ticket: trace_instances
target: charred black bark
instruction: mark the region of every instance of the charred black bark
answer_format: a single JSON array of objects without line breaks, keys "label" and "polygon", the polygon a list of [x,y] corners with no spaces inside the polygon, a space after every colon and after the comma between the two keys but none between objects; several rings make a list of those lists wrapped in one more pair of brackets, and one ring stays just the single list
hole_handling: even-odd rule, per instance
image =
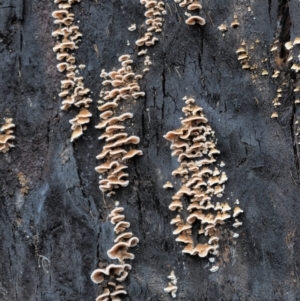
[{"label": "charred black bark", "polygon": [[[159,42],[148,50],[153,65],[140,83],[147,96],[134,103],[124,103],[124,108],[134,114],[134,121],[130,130],[141,138],[140,148],[144,154],[129,163],[130,185],[119,190],[114,198],[104,198],[98,187],[98,176],[94,169],[97,164],[96,157],[103,145],[98,140],[99,132],[94,127],[99,121],[96,103],[101,86],[100,69],[110,70],[118,65],[117,57],[126,53],[136,56],[135,40],[141,37],[144,9],[138,1],[86,1],[74,6],[74,13],[84,36],[75,55],[79,62],[86,64],[85,75],[86,84],[93,92],[92,121],[83,137],[71,144],[69,119],[75,116],[76,111],[60,112],[61,101],[58,97],[62,75],[58,73],[51,34],[55,27],[51,15],[56,6],[52,1],[25,0],[21,1],[1,0],[0,8],[0,118],[12,117],[16,126],[16,147],[6,154],[0,154],[0,299],[12,301],[27,300],[94,300],[98,290],[89,277],[99,262],[109,261],[106,252],[113,245],[114,233],[107,217],[117,199],[125,209],[126,219],[140,242],[134,250],[133,268],[126,282],[128,296],[123,300],[172,300],[162,289],[167,286],[167,277],[173,269],[178,279],[178,300],[299,300],[300,241],[299,218],[300,211],[298,177],[298,129],[296,122],[300,117],[293,90],[298,78],[297,74],[291,70],[283,44],[300,34],[300,10],[298,1],[253,1],[247,0],[201,1],[207,24],[203,27],[186,25],[184,11],[172,0],[166,0],[167,13]],[[174,217],[168,208],[173,193],[162,188],[178,164],[170,154],[169,144],[162,138],[166,132],[179,126],[184,96],[193,96],[203,109],[215,133],[228,178],[225,198],[238,199],[244,212],[240,238],[235,241],[227,240],[221,247],[220,258],[223,263],[217,273],[209,273],[206,260],[181,254],[182,246],[175,242],[170,220]],[[250,64],[258,68],[250,70],[242,70],[235,53],[244,39],[251,48]],[[274,110],[272,103],[280,82],[287,82],[277,119],[269,118]],[[29,194],[22,194],[18,173],[23,173],[28,181]],[[280,42],[280,50],[273,55],[269,49],[277,38]],[[230,26],[235,13],[241,25],[234,30]],[[226,22],[229,30],[223,36],[217,27]],[[136,72],[143,70],[143,61],[135,58]],[[281,76],[277,81],[270,75],[280,67]],[[126,29],[133,23],[137,23],[137,30],[131,33]],[[261,76],[263,68],[268,71],[269,76]]]}]

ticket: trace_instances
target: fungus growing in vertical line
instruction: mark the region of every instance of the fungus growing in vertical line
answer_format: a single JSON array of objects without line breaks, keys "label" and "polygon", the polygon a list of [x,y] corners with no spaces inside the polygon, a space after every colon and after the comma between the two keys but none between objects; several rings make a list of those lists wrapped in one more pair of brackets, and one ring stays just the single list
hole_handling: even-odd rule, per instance
[{"label": "fungus growing in vertical line", "polygon": [[238,55],[238,60],[240,63],[242,67],[242,69],[250,69],[249,59],[248,52],[246,48],[246,43],[244,42],[242,42],[240,47],[238,48],[236,52]]},{"label": "fungus growing in vertical line", "polygon": [[168,287],[164,288],[164,291],[171,294],[172,298],[176,298],[176,294],[178,289],[177,284],[177,279],[175,275],[174,271],[171,271],[170,276],[169,274],[168,279],[171,281],[168,283]]},{"label": "fungus growing in vertical line", "polygon": [[[175,235],[179,235],[175,240],[187,245],[182,252],[201,257],[205,257],[209,255],[218,255],[221,225],[231,217],[231,207],[227,202],[213,201],[213,197],[222,198],[224,193],[225,183],[228,179],[226,173],[219,168],[224,166],[222,161],[217,168],[218,160],[214,157],[220,153],[215,144],[214,133],[200,107],[195,104],[195,100],[191,98],[186,100],[186,105],[182,110],[185,115],[185,119],[181,120],[182,126],[178,129],[170,131],[163,137],[167,140],[171,142],[172,156],[176,156],[181,165],[171,173],[174,176],[182,176],[182,186],[173,196],[169,209],[179,213],[176,217],[171,220],[171,224],[177,226],[173,233]],[[204,236],[199,244],[193,230],[197,225],[201,225],[198,234]],[[243,211],[237,206],[234,210],[234,217]],[[190,200],[190,205],[185,206],[185,199]],[[233,226],[238,227],[242,224],[236,221]],[[213,266],[210,271],[216,271],[217,267]]]},{"label": "fungus growing in vertical line", "polygon": [[[133,135],[127,136],[125,122],[133,118],[133,114],[129,112],[117,115],[117,110],[120,104],[123,100],[135,102],[139,97],[143,97],[145,93],[141,91],[138,81],[142,78],[133,72],[132,67],[133,62],[130,55],[124,54],[117,59],[122,64],[122,68],[106,73],[103,69],[100,76],[104,79],[102,83],[104,88],[101,90],[98,110],[101,112],[100,117],[100,121],[95,127],[98,129],[104,129],[104,133],[98,138],[105,141],[102,151],[96,158],[107,161],[96,167],[96,171],[101,174],[99,178],[99,189],[109,197],[115,193],[115,189],[128,186],[129,182],[126,178],[130,175],[122,171],[127,168],[126,162],[136,156],[140,156],[143,154],[141,150],[134,149],[131,145],[137,145],[140,141],[139,137]],[[102,175],[105,174],[105,179]]]},{"label": "fungus growing in vertical line", "polygon": [[133,254],[128,252],[128,249],[136,246],[139,240],[136,236],[135,238],[131,232],[124,232],[130,225],[129,223],[124,221],[125,217],[126,216],[122,214],[124,210],[123,206],[114,208],[109,215],[110,220],[113,225],[115,225],[114,230],[117,235],[118,235],[114,241],[114,246],[107,251],[109,258],[114,259],[118,259],[119,263],[117,264],[112,263],[103,268],[103,267],[97,269],[92,272],[91,277],[92,281],[97,284],[103,284],[103,293],[95,300],[116,300],[114,301],[122,300],[117,296],[123,294],[127,294],[127,293],[123,286],[117,283],[125,281],[131,269],[131,265],[125,262],[125,260],[134,258]]},{"label": "fungus growing in vertical line", "polygon": [[[155,45],[159,41],[158,36],[159,33],[162,32],[162,27],[164,20],[163,15],[166,15],[165,5],[164,1],[148,0],[140,0],[140,2],[146,9],[145,15],[146,19],[145,25],[146,31],[140,38],[135,41],[135,44],[139,47],[149,47]],[[147,52],[147,48],[139,49],[138,56],[144,56]],[[150,58],[144,62],[147,67],[143,69],[143,74],[149,71],[149,64],[146,63],[151,60]]]},{"label": "fungus growing in vertical line", "polygon": [[[59,9],[53,12],[51,16],[55,19],[54,21],[59,27],[52,32],[52,36],[57,40],[56,44],[53,48],[53,51],[56,52],[56,57],[59,62],[57,68],[59,72],[65,72],[67,78],[61,81],[61,91],[58,96],[63,99],[61,109],[66,110],[73,106],[87,109],[92,101],[92,99],[88,97],[90,90],[84,87],[83,77],[75,75],[85,68],[84,64],[79,64],[79,71],[77,68],[75,55],[73,55],[73,51],[78,48],[77,44],[83,35],[79,31],[79,27],[73,24],[74,20],[74,14],[70,12],[72,5],[81,0],[55,0],[54,3],[58,4]],[[79,123],[73,119],[69,121],[72,123],[72,128],[71,142],[81,136],[86,127],[81,127],[83,123]],[[86,120],[85,124],[89,122],[89,119]]]},{"label": "fungus growing in vertical line", "polygon": [[15,126],[15,125],[12,118],[5,118],[5,123],[1,126],[0,131],[0,152],[5,153],[9,151],[10,149],[10,148],[14,147],[14,146],[11,141],[15,139],[15,137],[13,134],[13,129]]}]

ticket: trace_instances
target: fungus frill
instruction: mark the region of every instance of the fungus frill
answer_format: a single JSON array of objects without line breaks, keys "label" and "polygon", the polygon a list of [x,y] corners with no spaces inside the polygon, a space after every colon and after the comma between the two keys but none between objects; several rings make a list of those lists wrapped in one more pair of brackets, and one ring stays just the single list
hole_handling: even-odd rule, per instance
[{"label": "fungus frill", "polygon": [[105,144],[101,153],[95,158],[107,160],[106,162],[96,167],[96,171],[107,176],[103,178],[102,174],[99,178],[99,186],[100,190],[110,196],[114,194],[114,190],[120,187],[126,187],[130,182],[126,179],[129,175],[122,170],[127,169],[126,162],[134,157],[143,155],[142,150],[133,149],[129,146],[140,143],[140,138],[134,135],[130,136],[125,132],[126,127],[123,124],[133,118],[133,114],[129,112],[124,113],[120,115],[115,115],[119,105],[122,100],[130,100],[135,101],[138,97],[146,95],[140,89],[138,82],[140,77],[134,73],[131,66],[133,62],[129,54],[124,54],[118,58],[123,68],[107,73],[102,71],[101,75],[104,79],[103,84],[105,88],[101,90],[98,110],[101,112],[100,117],[100,121],[96,127],[98,129],[105,129],[104,133],[98,138],[104,140]]},{"label": "fungus frill", "polygon": [[[91,276],[92,281],[97,284],[103,284],[103,293],[95,300],[109,300],[120,301],[119,295],[127,293],[123,286],[116,283],[120,282],[124,282],[126,279],[130,270],[131,270],[131,265],[125,262],[126,259],[133,259],[134,255],[128,252],[129,248],[136,246],[139,241],[138,237],[133,237],[133,234],[130,232],[124,232],[130,225],[129,223],[124,221],[125,217],[122,213],[125,209],[122,207],[117,207],[113,209],[109,215],[110,220],[113,225],[115,225],[114,230],[118,235],[114,241],[114,246],[106,252],[111,259],[118,259],[119,263],[117,264],[109,264],[108,266],[100,268],[94,270]],[[125,224],[127,225],[125,227],[121,226]]]},{"label": "fungus frill", "polygon": [[92,273],[91,278],[91,279],[94,283],[98,284],[102,283],[105,279],[105,276],[117,276],[121,277],[123,273],[124,274],[128,272],[127,271],[131,269],[131,265],[127,264],[111,264],[104,268],[97,269]]},{"label": "fungus frill", "polygon": [[202,26],[206,24],[206,23],[205,19],[199,16],[192,16],[190,17],[184,22],[188,25],[194,25],[198,23],[198,24],[202,25]]},{"label": "fungus frill", "polygon": [[232,23],[231,24],[232,29],[233,28],[237,28],[240,24],[237,18],[237,16],[234,16],[234,19]]},{"label": "fungus frill", "polygon": [[111,219],[111,223],[115,225],[114,230],[117,234],[119,234],[115,241],[115,245],[107,252],[108,256],[112,259],[118,259],[119,263],[124,263],[124,259],[134,259],[134,255],[127,252],[129,248],[136,246],[139,241],[138,237],[133,237],[131,232],[122,233],[131,225],[129,223],[124,221],[125,216],[120,213],[125,209],[122,207],[117,207],[110,213],[109,218]]},{"label": "fungus frill", "polygon": [[5,123],[1,126],[0,131],[0,152],[4,153],[8,152],[10,148],[14,147],[14,146],[11,141],[15,139],[15,137],[13,134],[13,129],[15,126],[15,125],[12,118],[5,118]]},{"label": "fungus frill", "polygon": [[[167,140],[171,142],[172,156],[177,156],[180,165],[176,170],[172,172],[172,176],[182,176],[182,186],[173,196],[169,209],[180,213],[170,222],[177,227],[172,234],[179,235],[175,240],[186,244],[183,253],[205,257],[210,254],[217,255],[219,246],[220,226],[228,219],[232,217],[230,213],[231,208],[227,202],[220,203],[219,201],[214,204],[213,199],[215,197],[219,198],[223,197],[225,187],[225,183],[228,179],[225,173],[219,168],[224,165],[219,163],[217,168],[217,160],[215,156],[221,153],[217,148],[214,139],[214,133],[211,127],[207,124],[208,120],[202,113],[203,109],[196,105],[194,99],[186,99],[186,105],[182,110],[186,116],[181,122],[183,127],[169,132],[163,137]],[[196,238],[192,236],[194,224],[201,222],[198,234],[206,236],[200,243],[196,243]],[[191,202],[186,208],[186,198]],[[187,213],[180,215],[184,209]],[[240,208],[238,212],[242,212]]]},{"label": "fungus frill", "polygon": [[[53,12],[51,16],[55,19],[54,23],[60,26],[52,32],[52,36],[57,39],[56,45],[53,47],[53,51],[56,52],[56,57],[59,62],[57,65],[58,72],[66,72],[66,78],[61,81],[61,92],[59,93],[59,97],[63,98],[61,109],[63,110],[67,110],[72,106],[79,108],[85,108],[86,111],[92,101],[92,99],[88,97],[90,90],[84,87],[83,77],[75,75],[80,72],[77,68],[75,56],[71,52],[78,48],[77,43],[83,34],[79,32],[79,27],[73,24],[74,18],[74,14],[69,12],[72,6],[75,2],[81,2],[78,0],[55,0],[54,2],[58,4],[59,9]],[[71,142],[80,137],[86,128],[81,125],[89,122],[90,112],[89,115],[85,120],[81,119],[81,123],[79,125],[76,119],[69,120],[72,124],[72,128]],[[82,70],[86,65],[80,64],[78,69]]]},{"label": "fungus frill", "polygon": [[167,181],[163,186],[164,189],[173,188],[173,186],[171,182]]}]

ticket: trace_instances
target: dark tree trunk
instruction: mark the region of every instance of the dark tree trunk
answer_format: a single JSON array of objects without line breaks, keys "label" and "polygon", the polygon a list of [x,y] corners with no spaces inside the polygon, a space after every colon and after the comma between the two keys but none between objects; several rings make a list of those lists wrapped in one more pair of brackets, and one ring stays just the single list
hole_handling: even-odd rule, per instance
[{"label": "dark tree trunk", "polygon": [[[100,262],[109,262],[106,252],[113,245],[114,233],[108,215],[117,199],[125,209],[126,219],[140,242],[133,252],[132,270],[125,283],[128,295],[124,300],[173,300],[163,289],[167,284],[167,277],[173,269],[178,279],[178,300],[300,300],[299,279],[300,256],[299,221],[300,210],[298,129],[297,125],[300,115],[294,91],[298,77],[287,60],[289,54],[283,45],[300,34],[300,4],[298,0],[260,1],[246,0],[202,1],[203,10],[199,13],[206,18],[206,26],[186,26],[184,10],[171,0],[166,0],[167,13],[159,42],[147,50],[153,64],[140,83],[147,96],[134,102],[124,102],[123,109],[134,113],[131,131],[142,139],[139,145],[145,155],[129,161],[130,186],[119,189],[113,198],[104,198],[98,187],[98,176],[94,168],[98,163],[95,158],[103,145],[98,139],[100,132],[93,127],[100,121],[97,106],[98,95],[102,87],[99,75],[102,69],[108,71],[119,67],[118,56],[127,53],[134,55],[134,70],[139,74],[143,68],[143,59],[138,58],[135,42],[144,32],[144,8],[137,0],[101,1],[83,0],[72,8],[83,36],[76,54],[77,61],[87,66],[84,70],[85,85],[93,91],[92,120],[82,137],[70,144],[70,120],[78,111],[61,112],[60,81],[65,77],[56,70],[57,61],[52,49],[55,42],[50,33],[55,29],[51,13],[57,8],[53,1],[27,0],[1,0],[0,8],[0,118],[12,117],[15,124],[15,147],[5,154],[0,154],[0,267],[0,300],[19,301],[94,300],[99,294],[98,288],[90,279],[90,275]],[[185,95],[194,97],[198,105],[202,107],[215,133],[228,178],[225,199],[230,198],[231,205],[238,198],[244,211],[239,239],[222,241],[219,260],[221,264],[218,272],[212,274],[208,269],[206,259],[182,254],[182,245],[176,242],[170,220],[175,216],[168,208],[173,192],[161,188],[178,164],[171,156],[170,144],[162,137],[167,131],[178,128]],[[249,62],[253,69],[243,71],[236,52],[244,39],[249,49]],[[278,88],[282,88],[281,106],[274,110],[272,103]],[[241,25],[235,29],[229,27],[235,13]],[[222,23],[228,24],[228,31],[223,35],[218,26]],[[126,29],[134,22],[138,30],[131,32]],[[281,70],[279,77],[271,78],[274,70]],[[279,40],[275,52],[270,51],[275,40]],[[294,47],[294,62],[300,52]],[[278,119],[270,117],[274,111],[278,112]],[[263,70],[268,72],[267,76],[262,75]]]}]

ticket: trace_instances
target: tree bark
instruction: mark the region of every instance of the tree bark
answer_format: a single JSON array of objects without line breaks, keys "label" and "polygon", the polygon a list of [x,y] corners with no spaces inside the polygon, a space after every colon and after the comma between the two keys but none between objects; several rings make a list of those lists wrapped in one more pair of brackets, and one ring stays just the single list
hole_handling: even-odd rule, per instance
[{"label": "tree bark", "polygon": [[[299,300],[299,256],[296,251],[300,248],[299,231],[299,154],[298,139],[300,112],[295,100],[298,76],[287,60],[290,53],[283,44],[294,39],[300,32],[300,3],[295,0],[264,1],[242,0],[211,1],[203,0],[200,15],[206,18],[206,26],[189,26],[185,24],[185,10],[171,0],[166,0],[167,15],[157,44],[147,49],[153,64],[140,82],[146,96],[134,102],[124,102],[122,108],[134,114],[133,123],[128,130],[142,139],[139,146],[144,155],[129,161],[130,183],[128,187],[119,189],[114,197],[108,199],[99,191],[96,157],[104,144],[97,139],[101,132],[94,127],[100,121],[97,106],[98,95],[102,87],[100,73],[103,68],[107,71],[119,66],[118,57],[129,52],[134,58],[134,70],[140,74],[143,68],[143,59],[138,57],[135,42],[145,31],[144,7],[137,1],[84,1],[73,6],[73,11],[83,36],[76,53],[77,62],[87,65],[83,72],[86,87],[91,88],[93,101],[91,108],[93,116],[84,135],[70,144],[70,120],[78,113],[75,109],[65,112],[60,110],[60,80],[65,77],[56,70],[57,61],[52,49],[55,43],[51,33],[55,28],[51,14],[57,8],[53,1],[23,0],[2,0],[0,6],[0,118],[12,117],[15,124],[15,147],[5,154],[0,154],[0,242],[0,299],[4,301],[35,300],[49,301],[94,300],[100,291],[89,277],[99,262],[110,262],[106,252],[112,245],[115,236],[108,215],[117,199],[125,209],[126,220],[130,222],[132,231],[141,241],[133,250],[135,257],[125,285],[128,294],[123,300],[173,300],[163,289],[168,283],[167,277],[173,269],[178,279],[178,300]],[[192,96],[203,109],[215,133],[228,178],[225,197],[232,204],[238,198],[244,211],[238,240],[223,240],[220,250],[220,269],[215,274],[209,271],[206,259],[182,254],[182,245],[176,242],[170,221],[175,215],[168,208],[173,192],[162,188],[178,164],[177,160],[171,157],[170,144],[162,137],[165,133],[180,126],[184,96]],[[249,49],[250,70],[242,70],[236,52],[244,39]],[[272,101],[282,88],[281,105],[274,109]],[[241,25],[234,29],[229,26],[236,14]],[[224,22],[229,29],[223,34],[217,27]],[[294,63],[298,60],[299,49],[294,46]],[[138,30],[131,32],[126,29],[134,22]],[[273,70],[281,70],[279,77],[272,78]],[[277,39],[277,51],[269,51]],[[274,111],[278,112],[278,118],[270,118]],[[269,73],[265,76],[261,74],[265,70]]]}]

